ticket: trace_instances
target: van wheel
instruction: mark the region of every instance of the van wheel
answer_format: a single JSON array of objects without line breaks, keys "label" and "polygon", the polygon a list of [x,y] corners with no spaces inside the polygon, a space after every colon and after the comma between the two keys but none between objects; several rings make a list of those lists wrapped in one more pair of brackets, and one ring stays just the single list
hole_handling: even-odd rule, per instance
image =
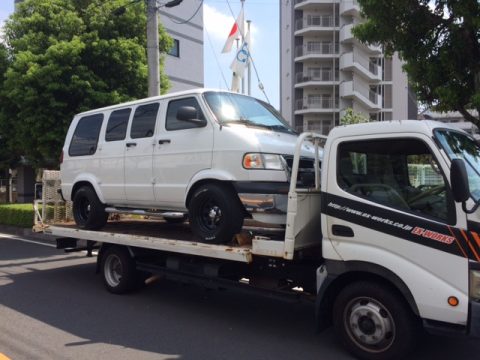
[{"label": "van wheel", "polygon": [[131,256],[127,248],[118,246],[112,246],[107,248],[101,259],[101,270],[105,287],[110,292],[116,294],[121,294],[129,292],[137,288],[140,283],[140,278],[141,274],[136,270],[135,261]]},{"label": "van wheel", "polygon": [[360,359],[376,360],[397,359],[404,359],[413,348],[415,344],[419,327],[418,322],[409,307],[397,293],[387,286],[371,282],[357,282],[349,285],[342,290],[335,300],[333,311],[333,318],[334,328],[336,333],[350,352]]},{"label": "van wheel", "polygon": [[108,215],[104,210],[104,206],[98,198],[93,188],[87,186],[83,186],[75,193],[73,201],[73,213],[74,219],[78,227],[82,229],[95,230],[102,228],[106,223],[108,219]]},{"label": "van wheel", "polygon": [[237,196],[229,187],[219,184],[205,184],[196,189],[189,204],[189,217],[192,230],[196,235],[200,237],[202,242],[213,243],[226,243],[230,242],[235,234],[239,233],[243,225],[244,215],[244,209]]}]

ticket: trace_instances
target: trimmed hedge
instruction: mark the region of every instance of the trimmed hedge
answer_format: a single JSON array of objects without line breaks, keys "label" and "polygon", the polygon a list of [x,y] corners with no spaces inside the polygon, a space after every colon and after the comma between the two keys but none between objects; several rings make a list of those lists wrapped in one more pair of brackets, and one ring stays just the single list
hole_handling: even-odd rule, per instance
[{"label": "trimmed hedge", "polygon": [[31,228],[33,225],[34,213],[33,204],[0,204],[0,224],[7,225],[16,226],[26,228]]}]

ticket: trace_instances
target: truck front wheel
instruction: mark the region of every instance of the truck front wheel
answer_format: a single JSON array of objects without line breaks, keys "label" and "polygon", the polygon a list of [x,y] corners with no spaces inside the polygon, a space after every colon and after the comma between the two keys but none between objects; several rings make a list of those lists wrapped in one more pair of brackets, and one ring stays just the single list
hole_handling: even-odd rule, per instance
[{"label": "truck front wheel", "polygon": [[384,285],[372,282],[357,282],[346,286],[336,298],[333,310],[333,319],[335,331],[349,351],[359,358],[371,360],[401,359],[412,350],[415,344],[418,327],[418,322],[409,307],[395,291]]},{"label": "truck front wheel", "polygon": [[189,217],[192,230],[200,238],[202,242],[213,243],[226,243],[230,242],[235,234],[239,233],[242,227],[244,218],[244,211],[243,206],[234,191],[227,186],[220,184],[205,184],[196,189],[189,204]]}]

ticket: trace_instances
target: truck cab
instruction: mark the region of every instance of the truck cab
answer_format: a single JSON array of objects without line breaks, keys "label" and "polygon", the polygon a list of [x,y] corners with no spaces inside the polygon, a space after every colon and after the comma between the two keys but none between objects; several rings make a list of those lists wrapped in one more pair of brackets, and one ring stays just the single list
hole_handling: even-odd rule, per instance
[{"label": "truck cab", "polygon": [[[440,123],[425,121],[390,121],[337,127],[331,131],[325,144],[321,178],[321,206],[322,252],[326,263],[318,270],[318,313],[332,319],[345,343],[359,356],[387,353],[409,338],[409,333],[416,319],[422,319],[424,327],[434,332],[458,332],[479,334],[480,302],[479,266],[480,256],[479,214],[476,210],[480,195],[480,148],[466,133]],[[398,311],[404,304],[412,316]],[[410,329],[399,329],[407,323]]]}]

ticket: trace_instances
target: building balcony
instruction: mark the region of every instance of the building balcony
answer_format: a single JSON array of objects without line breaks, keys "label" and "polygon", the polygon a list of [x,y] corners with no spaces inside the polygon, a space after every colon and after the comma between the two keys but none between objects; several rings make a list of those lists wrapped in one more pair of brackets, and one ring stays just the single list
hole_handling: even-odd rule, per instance
[{"label": "building balcony", "polygon": [[361,47],[368,52],[372,54],[381,54],[382,50],[381,46],[377,45],[368,45],[363,43],[354,37],[353,33],[352,32],[353,27],[358,24],[347,24],[343,26],[342,26],[340,30],[340,42],[342,43],[349,44],[353,44]]},{"label": "building balcony", "polygon": [[360,5],[359,5],[357,0],[345,0],[340,2],[340,15],[342,15],[358,17],[360,16]]},{"label": "building balcony", "polygon": [[319,97],[314,97],[307,100],[300,99],[296,101],[295,105],[295,114],[298,115],[320,113],[330,113],[339,111],[338,107],[338,101],[333,99],[332,97],[327,97],[317,96]]},{"label": "building balcony", "polygon": [[380,95],[369,89],[368,84],[367,86],[358,81],[353,80],[340,83],[340,97],[347,99],[352,99],[359,102],[363,106],[370,111],[375,110],[381,110],[381,95]]},{"label": "building balcony", "polygon": [[340,3],[340,0],[295,0],[294,10],[306,10],[318,8],[318,5],[330,5],[334,3]]},{"label": "building balcony", "polygon": [[299,19],[295,22],[295,35],[299,36],[314,35],[319,33],[317,32],[330,32],[338,29],[338,19],[336,19],[330,15],[319,15],[317,16],[309,16],[305,18]]},{"label": "building balcony", "polygon": [[333,69],[323,69],[317,72],[300,72],[296,74],[296,81],[295,88],[300,88],[318,86],[326,85],[327,86],[334,85],[338,85],[339,75],[338,70],[334,73]]},{"label": "building balcony", "polygon": [[345,53],[340,56],[339,68],[342,70],[352,71],[369,81],[382,81],[382,76],[381,67],[374,63],[369,60],[368,56],[365,56],[354,49],[354,52]]},{"label": "building balcony", "polygon": [[338,54],[339,50],[338,44],[328,43],[318,43],[308,43],[305,45],[296,46],[295,51],[295,61],[301,61],[310,59],[327,58],[337,57],[340,55]]}]

